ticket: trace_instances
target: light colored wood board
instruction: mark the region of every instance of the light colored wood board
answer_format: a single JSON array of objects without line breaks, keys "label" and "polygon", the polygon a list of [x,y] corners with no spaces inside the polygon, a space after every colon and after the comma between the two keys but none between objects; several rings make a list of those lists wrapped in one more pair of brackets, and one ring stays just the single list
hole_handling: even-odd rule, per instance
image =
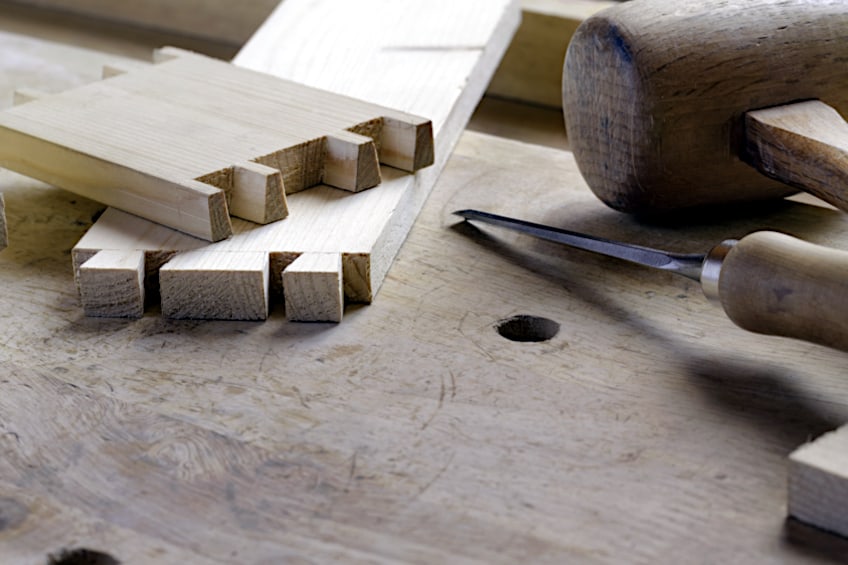
[{"label": "light colored wood board", "polygon": [[[411,176],[391,167],[383,168],[381,186],[351,195],[323,186],[289,195],[288,204],[291,214],[285,221],[261,227],[233,219],[234,237],[210,246],[210,250],[265,252],[271,254],[333,253],[342,255],[346,299],[357,302],[370,302],[451,151],[517,25],[517,5],[506,0],[499,3],[485,2],[485,9],[473,1],[455,3],[403,5],[375,1],[371,9],[352,10],[348,7],[287,1],[234,62],[295,80],[322,83],[318,88],[339,89],[341,94],[362,96],[366,107],[374,103],[397,108],[390,121],[426,110],[438,117],[432,121],[435,140],[435,164]],[[123,221],[118,219],[101,231],[98,221],[76,248],[86,254],[95,249],[132,249],[180,251],[181,247],[149,247],[148,242],[168,240],[167,229],[138,224],[143,234],[135,243],[129,230],[120,241],[110,236]],[[356,18],[379,12],[386,18],[385,35],[361,36]],[[412,124],[407,141],[420,136],[420,124]],[[474,27],[469,27],[465,15],[478,11]],[[321,30],[318,34],[304,35],[299,25]],[[276,49],[277,58],[263,54],[262,49]],[[310,62],[307,75],[302,75],[301,63]],[[444,26],[444,22],[455,22],[455,27]],[[422,83],[428,96],[422,99]]]},{"label": "light colored wood board", "polygon": [[29,88],[22,88],[14,91],[12,105],[17,105],[24,104],[31,101],[39,99],[47,95],[42,91]]},{"label": "light colored wood board", "polygon": [[[159,274],[162,314],[170,318],[190,318],[244,320],[263,320],[267,318],[269,307],[269,254],[265,252],[226,252],[204,248],[179,254],[160,268]],[[80,285],[84,282],[81,276]]]},{"label": "light colored wood board", "polygon": [[101,73],[101,79],[105,79],[135,71],[145,70],[150,64],[154,56],[150,56],[151,61],[137,61],[129,59],[116,62],[111,62],[103,65]]},{"label": "light colored wood board", "polygon": [[116,4],[107,0],[15,0],[19,4],[79,14],[97,19],[113,21],[130,25],[148,27],[189,36],[200,37],[217,42],[226,42],[240,45],[245,42],[278,4],[278,0],[251,0],[239,2],[238,9],[233,9],[232,3],[226,0],[145,0],[137,2]]},{"label": "light colored wood board", "polygon": [[8,244],[8,232],[6,223],[5,208],[5,201],[2,194],[0,194],[0,250],[5,249]]},{"label": "light colored wood board", "polygon": [[521,4],[522,12],[522,21],[512,42],[490,84],[487,93],[491,95],[556,108],[562,108],[562,71],[567,46],[575,30],[584,20],[600,10],[613,6],[616,2],[588,0],[523,0]]},{"label": "light colored wood board", "polygon": [[[6,108],[12,105],[14,91],[20,89],[30,89],[53,93],[76,87],[100,79],[103,64],[121,64],[126,58],[64,44],[40,40],[24,35],[17,34],[3,29],[0,33],[0,70],[0,92],[4,93],[0,99],[0,108]],[[63,51],[63,61],[57,62],[56,53]]]},{"label": "light colored wood board", "polygon": [[[285,135],[297,138],[312,138],[316,130],[325,134],[338,132],[343,136],[346,130],[373,138],[380,154],[380,162],[412,173],[432,163],[432,133],[429,119],[321,89],[307,88],[300,84],[267,74],[226,65],[227,72],[213,86],[226,95],[219,99],[209,96],[209,76],[224,65],[219,61],[173,48],[161,48],[156,53],[163,62],[174,61],[163,67],[149,67],[148,72],[164,71],[178,81],[169,91],[170,100],[178,99],[185,105],[193,104],[215,114],[233,117],[261,131],[268,129],[285,139]],[[132,77],[134,90],[152,95],[156,92],[151,81],[136,73]],[[312,135],[304,134],[302,130],[311,131]],[[300,190],[295,186],[290,191]]]},{"label": "light colored wood board", "polygon": [[[488,94],[561,109],[561,77],[563,57],[567,43],[575,27],[589,15],[615,3],[601,0],[525,0],[521,3],[522,23],[509,50],[500,65],[489,87]],[[208,37],[206,42],[191,42],[189,38],[178,35],[161,37],[154,34],[147,35],[118,25],[104,26],[105,19],[94,20],[101,26],[80,28],[86,22],[67,18],[63,21],[54,14],[48,20],[41,14],[23,13],[32,19],[34,14],[40,16],[39,27],[12,13],[10,20],[20,26],[22,19],[29,25],[24,28],[28,33],[43,33],[41,29],[48,24],[52,25],[50,32],[66,43],[118,51],[129,56],[146,60],[147,54],[141,46],[145,44],[152,48],[167,44],[175,44],[222,58],[228,58],[225,53],[234,47],[222,47],[218,42],[227,39],[222,35]],[[220,11],[223,5],[213,2],[205,2],[190,16],[195,33],[202,33],[218,24],[202,25],[203,19],[216,17],[216,10]],[[252,10],[228,10],[227,19],[242,24],[249,22],[248,28],[255,29],[262,22]],[[171,31],[170,11],[159,12],[150,9],[146,15],[159,18],[152,22],[156,29]],[[110,6],[109,13],[97,13],[98,17],[109,18],[115,8]],[[275,7],[276,2],[268,0],[266,15]],[[236,42],[239,47],[250,37],[246,35]],[[34,6],[29,0],[21,0],[22,6]],[[132,25],[146,24],[131,20],[125,20]]]},{"label": "light colored wood board", "polygon": [[[517,6],[512,9],[508,25],[502,22],[502,9],[481,7],[490,5],[474,1],[450,2],[442,0],[425,5],[407,5],[381,0],[369,0],[358,4],[322,5],[305,2],[282,3],[232,61],[238,66],[264,72],[300,83],[430,118],[438,131],[438,124],[445,124],[452,108],[444,104],[443,81],[435,80],[437,76],[467,75],[481,55],[493,55],[495,67],[503,54],[491,42],[494,29],[505,28],[506,33],[498,33],[499,42],[508,44],[520,17]],[[363,13],[379,14],[379,32],[365,37],[353,22],[362,21]],[[297,56],[286,54],[285,45],[296,46]],[[457,25],[440,18],[439,13],[456,19]],[[409,84],[412,76],[416,87],[414,91],[405,86]],[[376,29],[372,20],[368,28]]]},{"label": "light colored wood board", "polygon": [[788,514],[803,522],[824,530],[848,537],[848,517],[845,510],[848,506],[848,424],[836,430],[829,432],[794,451],[789,457]]},{"label": "light colored wood board", "polygon": [[523,104],[517,101],[486,96],[477,107],[468,125],[468,130],[550,147],[567,150],[568,146],[561,109]]},{"label": "light colored wood board", "polygon": [[285,302],[286,318],[291,321],[310,322],[340,322],[343,316],[344,302],[341,255],[326,253],[307,253],[301,255],[283,270],[282,277]]},{"label": "light colored wood board", "polygon": [[[12,435],[1,435],[3,464],[12,466],[27,492],[42,494],[52,505],[127,533],[110,544],[107,532],[83,542],[122,558],[153,540],[208,560],[237,549],[243,562],[259,561],[267,544],[283,543],[314,561],[540,563],[783,562],[813,564],[846,556],[845,544],[785,520],[787,452],[848,420],[848,383],[844,378],[845,354],[806,343],[756,335],[737,329],[690,281],[503,232],[468,230],[449,214],[457,208],[476,207],[643,244],[688,252],[703,251],[715,242],[762,228],[781,229],[823,244],[848,247],[848,218],[831,210],[792,202],[717,219],[684,218],[672,225],[643,224],[606,208],[588,190],[568,153],[466,133],[424,207],[373,305],[349,308],[341,325],[295,324],[275,316],[263,323],[166,320],[152,314],[133,321],[83,317],[68,282],[65,251],[81,233],[97,205],[22,177],[4,181],[19,241],[0,255],[1,311],[17,331],[6,334],[1,349],[7,360],[64,382],[60,422],[81,422],[64,430],[67,444],[37,431],[59,429],[52,421],[26,428],[20,448]],[[70,542],[61,522],[33,520],[27,527],[1,531],[4,548],[42,564],[45,553]],[[560,334],[545,343],[514,343],[494,331],[499,320],[518,314],[542,315],[561,324]],[[288,460],[285,479],[269,468],[275,489],[240,463],[268,453]],[[56,396],[38,386],[14,392],[46,410]],[[143,451],[156,463],[126,463],[125,454]],[[202,482],[237,485],[230,499]],[[104,474],[111,478],[90,497],[79,486],[99,483]],[[239,489],[245,477],[256,477],[257,489]],[[3,490],[36,510],[39,502]],[[286,496],[285,512],[275,510],[279,496]],[[36,461],[37,472],[21,466]]]},{"label": "light colored wood board", "polygon": [[88,316],[137,318],[143,316],[145,303],[145,255],[143,251],[134,250],[128,251],[118,251],[102,250],[79,266],[79,279],[80,297],[84,312]]},{"label": "light colored wood board", "polygon": [[323,179],[326,183],[335,187],[355,192],[376,186],[381,179],[376,152],[376,148],[369,138],[348,132],[340,132],[326,136],[326,149],[327,153],[324,163]]},{"label": "light colored wood board", "polygon": [[[281,219],[285,206],[283,193],[257,186],[257,194],[241,195],[254,185],[234,183],[233,164],[254,161],[276,166],[281,171],[287,191],[302,190],[323,180],[326,133],[367,128],[378,145],[385,145],[408,159],[410,172],[429,164],[425,159],[414,160],[418,153],[426,154],[433,137],[416,136],[415,128],[427,126],[428,121],[242,69],[209,58],[170,49],[161,63],[129,70],[98,82],[32,102],[0,114],[0,138],[7,144],[0,161],[12,168],[193,235],[216,241],[229,235],[229,226],[182,224],[184,216],[221,218],[225,213],[222,197],[214,200],[219,208],[212,208],[211,189],[221,189],[237,200],[232,212],[257,223]],[[377,154],[373,151],[364,155],[352,154],[354,178],[342,180],[359,189],[374,185]],[[270,204],[256,213],[253,206],[241,206],[243,198],[263,202],[273,195]],[[382,127],[383,120],[392,125],[407,119],[406,135],[395,134],[398,127]],[[356,166],[368,155],[376,161],[368,167]],[[356,178],[359,171],[372,173],[365,181]],[[333,154],[334,162],[342,160],[345,153]],[[44,160],[30,159],[32,154],[44,155]],[[384,128],[387,132],[385,144],[380,139]],[[201,188],[196,181],[212,185]],[[385,161],[396,163],[397,157]]]},{"label": "light colored wood board", "polygon": [[[703,301],[699,288],[681,279],[506,234],[474,235],[452,227],[451,209],[475,206],[658,247],[700,252],[721,239],[764,228],[781,229],[820,243],[848,248],[844,215],[790,202],[723,212],[721,217],[686,216],[667,224],[640,223],[606,209],[588,192],[568,154],[466,134],[415,224],[374,306],[348,312],[345,323],[333,328],[273,321],[267,323],[167,321],[151,316],[135,321],[81,318],[76,295],[68,287],[67,251],[99,208],[95,203],[1,170],[15,242],[0,256],[1,310],[17,331],[6,334],[1,348],[6,361],[51,373],[85,396],[64,395],[62,405],[72,424],[92,417],[92,394],[126,403],[115,411],[147,409],[275,453],[296,453],[319,469],[352,477],[344,495],[320,499],[315,490],[292,488],[282,524],[297,533],[304,557],[314,561],[517,562],[657,563],[690,561],[828,563],[846,560],[846,542],[780,517],[785,514],[785,453],[848,420],[844,354],[800,342],[755,336],[733,327],[723,314]],[[17,562],[43,564],[47,553],[78,545],[109,551],[126,562],[221,562],[220,556],[201,555],[206,545],[179,540],[179,549],[162,541],[189,522],[166,515],[148,537],[115,512],[84,512],[74,485],[29,472],[21,487],[2,479],[2,494],[28,506],[31,521],[0,531],[2,549]],[[561,323],[560,335],[546,343],[511,343],[493,332],[498,319],[525,312],[541,313]],[[211,540],[247,560],[262,558],[256,542],[244,547],[214,524],[187,537]],[[96,460],[120,485],[140,480],[117,458]],[[262,524],[267,515],[248,511],[256,499],[238,492],[229,510]],[[138,499],[119,488],[108,503],[98,496],[92,506],[133,510]],[[42,436],[29,445],[45,458],[57,451],[53,442]],[[348,516],[355,515],[356,532],[340,541]],[[53,77],[75,77],[57,63]],[[397,359],[406,359],[409,370],[397,371]],[[95,435],[77,435],[79,441],[98,440]],[[68,457],[52,470],[68,469]],[[370,503],[353,507],[366,494]]]},{"label": "light colored wood board", "polygon": [[160,250],[167,255],[173,252],[202,248],[206,245],[205,241],[191,237],[175,230],[164,229],[159,225],[113,208],[107,208],[98,219],[99,228],[96,233],[89,231],[77,242],[72,251],[72,260],[75,278],[79,286],[79,267],[100,250]]},{"label": "light colored wood board", "polygon": [[229,204],[230,213],[237,217],[250,218],[261,224],[265,224],[285,218],[288,214],[284,185],[281,172],[277,169],[249,161],[233,164],[232,179],[232,195]]},{"label": "light colored wood board", "polygon": [[[62,186],[80,194],[108,204],[114,204],[123,209],[135,211],[157,221],[177,227],[182,231],[209,240],[219,240],[231,234],[231,230],[224,191],[201,182],[190,180],[174,182],[127,167],[116,165],[108,158],[89,157],[75,151],[29,135],[16,132],[12,129],[0,127],[1,163],[8,168],[49,183]],[[35,105],[35,101],[15,108],[22,108]],[[31,160],[28,155],[38,155],[38,162]],[[127,184],[133,185],[135,189],[126,189]],[[25,128],[33,122],[21,123]],[[52,130],[51,126],[45,125],[46,130]]]}]

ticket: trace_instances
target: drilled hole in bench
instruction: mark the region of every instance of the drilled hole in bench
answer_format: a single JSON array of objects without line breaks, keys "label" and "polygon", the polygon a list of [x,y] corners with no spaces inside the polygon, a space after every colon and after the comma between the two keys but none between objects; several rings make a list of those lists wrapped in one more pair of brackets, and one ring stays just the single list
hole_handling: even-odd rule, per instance
[{"label": "drilled hole in bench", "polygon": [[498,333],[503,337],[509,340],[519,342],[539,342],[546,341],[556,336],[560,328],[560,324],[547,318],[529,315],[518,315],[501,320],[495,326]]},{"label": "drilled hole in bench", "polygon": [[64,549],[57,555],[50,555],[48,558],[48,565],[119,565],[120,561],[108,554],[103,552],[82,548]]}]

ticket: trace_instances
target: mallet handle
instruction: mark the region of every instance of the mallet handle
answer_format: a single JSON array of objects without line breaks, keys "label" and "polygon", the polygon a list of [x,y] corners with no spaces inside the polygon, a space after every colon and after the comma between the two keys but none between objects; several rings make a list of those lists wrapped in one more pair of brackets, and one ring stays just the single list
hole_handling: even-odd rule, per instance
[{"label": "mallet handle", "polygon": [[747,161],[765,175],[815,195],[844,211],[848,211],[848,124],[834,108],[817,99],[747,112],[745,117]]}]

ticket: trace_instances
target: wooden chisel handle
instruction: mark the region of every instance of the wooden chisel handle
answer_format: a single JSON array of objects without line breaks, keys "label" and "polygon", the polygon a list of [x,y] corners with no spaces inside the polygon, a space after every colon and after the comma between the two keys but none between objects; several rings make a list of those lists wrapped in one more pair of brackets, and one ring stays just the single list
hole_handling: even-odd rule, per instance
[{"label": "wooden chisel handle", "polygon": [[848,252],[818,246],[781,233],[764,231],[747,235],[725,252],[719,269],[717,289],[719,301],[732,321],[742,328],[758,333],[795,338],[848,351]]}]

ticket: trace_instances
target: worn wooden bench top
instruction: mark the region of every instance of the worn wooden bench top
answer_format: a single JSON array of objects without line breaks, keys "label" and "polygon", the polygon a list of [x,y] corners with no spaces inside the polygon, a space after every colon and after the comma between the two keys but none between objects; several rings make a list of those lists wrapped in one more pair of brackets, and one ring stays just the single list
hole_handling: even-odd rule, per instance
[{"label": "worn wooden bench top", "polygon": [[[848,246],[848,224],[843,214],[802,201],[731,211],[720,222],[692,216],[667,224],[644,224],[605,208],[585,187],[569,153],[466,132],[372,305],[350,308],[344,324],[294,324],[274,310],[266,322],[168,321],[152,311],[137,321],[84,318],[72,277],[69,251],[102,207],[88,200],[5,171],[0,173],[10,224],[10,247],[0,253],[0,310],[4,319],[0,406],[0,562],[40,563],[70,547],[102,551],[124,562],[428,562],[514,563],[815,562],[848,557],[848,543],[785,519],[786,455],[807,440],[848,421],[845,354],[806,343],[753,335],[736,328],[690,281],[502,232],[459,224],[449,212],[471,206],[648,245],[697,253],[722,239],[762,228],[782,229],[819,243]],[[543,317],[560,326],[555,336],[542,342],[514,342],[497,332],[501,321],[520,315]]]}]

